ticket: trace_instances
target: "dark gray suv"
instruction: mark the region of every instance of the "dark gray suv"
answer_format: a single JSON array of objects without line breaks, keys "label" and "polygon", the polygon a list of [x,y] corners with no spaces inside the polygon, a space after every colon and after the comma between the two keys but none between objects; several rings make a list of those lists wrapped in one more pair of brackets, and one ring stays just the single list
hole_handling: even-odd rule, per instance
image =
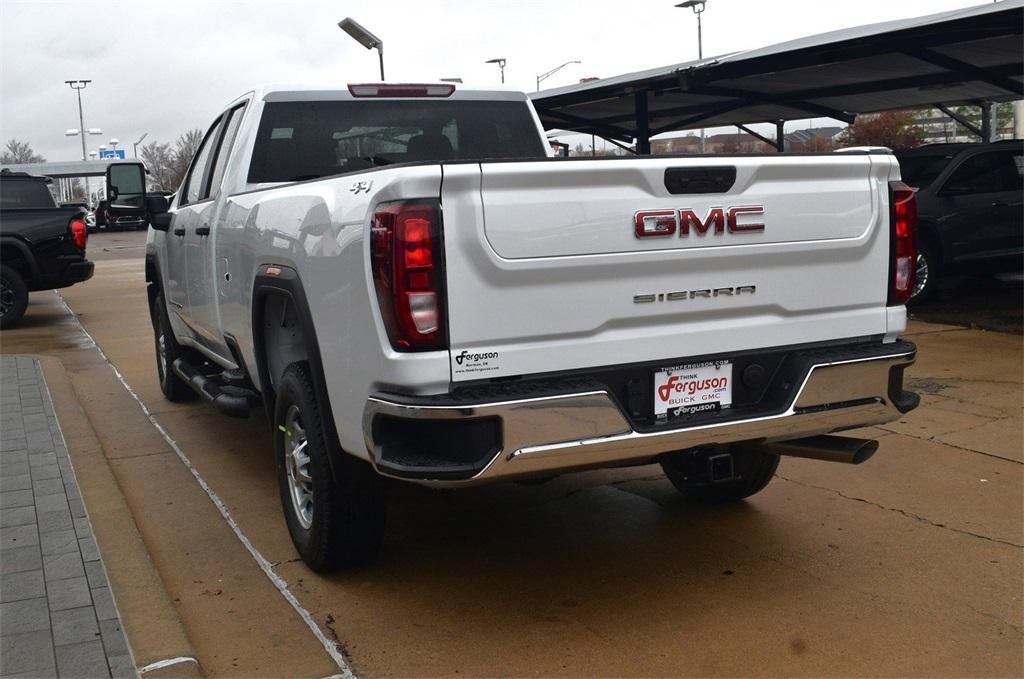
[{"label": "dark gray suv", "polygon": [[1024,141],[1012,140],[985,144],[935,144],[897,153],[903,181],[916,189],[919,215],[917,284],[911,302],[922,302],[933,293],[939,276],[948,273],[995,273],[1020,270],[1024,248],[1024,221],[1022,217],[1022,191],[1024,187]]}]

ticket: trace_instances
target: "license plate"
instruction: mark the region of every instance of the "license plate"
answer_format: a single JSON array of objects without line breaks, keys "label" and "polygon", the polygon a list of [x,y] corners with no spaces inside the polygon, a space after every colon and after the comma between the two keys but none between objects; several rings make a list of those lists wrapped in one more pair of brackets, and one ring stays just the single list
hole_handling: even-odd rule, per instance
[{"label": "license plate", "polygon": [[666,418],[724,409],[732,405],[732,362],[725,361],[690,364],[658,370],[654,375],[654,413],[657,418]]}]

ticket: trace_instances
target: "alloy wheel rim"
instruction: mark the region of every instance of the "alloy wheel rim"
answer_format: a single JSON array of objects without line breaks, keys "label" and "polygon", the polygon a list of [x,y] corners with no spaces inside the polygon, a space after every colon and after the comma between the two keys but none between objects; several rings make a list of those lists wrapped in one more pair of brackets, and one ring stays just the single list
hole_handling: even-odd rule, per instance
[{"label": "alloy wheel rim", "polygon": [[929,268],[927,259],[919,252],[916,257],[915,282],[911,297],[915,297],[919,295],[927,285],[929,277]]},{"label": "alloy wheel rim", "polygon": [[297,405],[291,405],[286,412],[284,424],[285,443],[284,460],[288,481],[291,500],[296,517],[302,527],[307,530],[311,527],[313,518],[313,482],[311,474],[311,462],[308,450],[308,442],[302,422],[301,411]]},{"label": "alloy wheel rim", "polygon": [[3,277],[0,281],[0,317],[4,316],[14,307],[14,292],[7,279]]},{"label": "alloy wheel rim", "polygon": [[167,374],[166,347],[166,340],[163,332],[160,331],[157,338],[157,355],[159,375],[162,382]]}]

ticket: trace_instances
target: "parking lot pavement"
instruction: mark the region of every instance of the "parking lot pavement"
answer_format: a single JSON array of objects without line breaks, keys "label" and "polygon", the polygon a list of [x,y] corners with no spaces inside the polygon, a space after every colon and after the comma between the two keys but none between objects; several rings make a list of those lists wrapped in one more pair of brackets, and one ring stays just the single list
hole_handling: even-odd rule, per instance
[{"label": "parking lot pavement", "polygon": [[120,622],[117,610],[61,432],[38,361],[28,357],[0,355],[0,432],[0,640],[0,675],[41,676],[135,677],[135,668]]},{"label": "parking lot pavement", "polygon": [[[1019,676],[1023,673],[1021,572],[1024,567],[1021,348],[1020,336],[914,322],[907,333],[919,345],[919,360],[907,375],[923,397],[923,406],[898,422],[860,433],[880,440],[880,452],[866,465],[854,467],[784,458],[777,477],[763,493],[737,506],[698,510],[684,505],[656,466],[568,475],[539,486],[504,484],[451,493],[396,485],[384,553],[379,563],[354,573],[317,577],[297,560],[281,516],[267,425],[257,413],[247,420],[228,420],[203,405],[164,402],[156,383],[143,283],[141,234],[103,234],[90,240],[96,278],[63,294],[78,319],[69,316],[52,292],[34,297],[23,328],[3,333],[3,351],[43,353],[89,365],[69,374],[197,655],[208,675],[275,674],[319,676],[340,670],[300,618],[305,610],[358,675],[852,675]],[[194,475],[136,407],[82,334],[79,320],[192,466]],[[298,606],[287,605],[197,482],[201,478]],[[96,405],[106,398],[117,415]],[[103,501],[85,492],[86,506]]]},{"label": "parking lot pavement", "polygon": [[912,317],[932,323],[949,324],[1016,334],[1024,334],[1024,282],[1020,273],[991,276],[950,276],[939,281],[938,292],[932,299],[911,310]]}]

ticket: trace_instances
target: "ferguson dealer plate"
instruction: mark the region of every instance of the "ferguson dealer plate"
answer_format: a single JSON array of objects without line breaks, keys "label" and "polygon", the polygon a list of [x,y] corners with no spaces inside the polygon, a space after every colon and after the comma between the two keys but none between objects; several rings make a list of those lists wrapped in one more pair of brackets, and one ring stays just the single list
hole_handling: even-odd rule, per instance
[{"label": "ferguson dealer plate", "polygon": [[654,373],[654,414],[659,418],[673,417],[707,411],[716,411],[732,406],[732,380],[733,366],[731,362],[707,362],[673,367],[659,370]]}]

